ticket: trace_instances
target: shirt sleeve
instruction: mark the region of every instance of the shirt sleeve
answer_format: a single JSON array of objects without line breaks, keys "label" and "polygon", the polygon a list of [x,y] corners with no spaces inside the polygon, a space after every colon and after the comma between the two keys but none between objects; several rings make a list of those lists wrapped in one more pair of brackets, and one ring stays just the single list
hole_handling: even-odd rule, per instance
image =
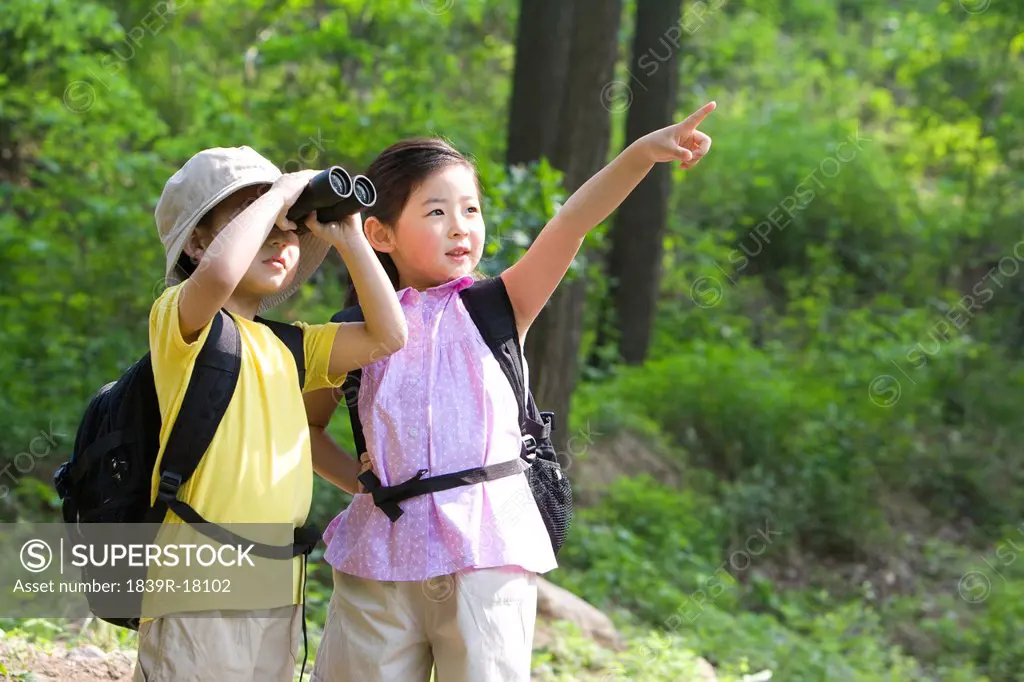
[{"label": "shirt sleeve", "polygon": [[154,303],[150,311],[149,328],[149,344],[158,394],[165,396],[173,395],[175,391],[169,389],[176,384],[182,387],[186,386],[194,363],[210,332],[211,324],[207,323],[193,342],[186,342],[181,333],[178,306],[183,283],[166,289]]},{"label": "shirt sleeve", "polygon": [[300,322],[295,322],[303,330],[303,339],[306,367],[306,374],[304,392],[308,392],[328,388],[337,388],[342,385],[346,377],[346,373],[334,374],[330,373],[330,363],[333,346],[340,323],[329,323],[318,325],[311,325]]}]

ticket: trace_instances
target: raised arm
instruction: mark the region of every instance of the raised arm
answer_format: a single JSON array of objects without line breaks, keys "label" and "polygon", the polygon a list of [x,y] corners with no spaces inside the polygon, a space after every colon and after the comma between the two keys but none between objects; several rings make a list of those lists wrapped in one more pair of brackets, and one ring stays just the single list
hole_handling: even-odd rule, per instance
[{"label": "raised arm", "polygon": [[334,245],[345,262],[360,300],[365,322],[341,324],[336,335],[331,351],[330,374],[340,375],[361,367],[388,356],[404,347],[408,336],[406,319],[393,286],[363,232],[360,217],[356,214],[341,222],[327,226],[319,224],[312,215],[308,218],[306,224],[323,239]]},{"label": "raised arm", "polygon": [[565,275],[587,234],[613,212],[649,172],[655,163],[677,161],[686,169],[694,167],[710,148],[711,138],[696,129],[700,122],[717,106],[712,102],[705,105],[681,122],[651,133],[637,140],[577,190],[547,224],[521,259],[501,273],[516,316],[520,337],[524,336]]},{"label": "raised arm", "polygon": [[201,256],[199,266],[182,286],[179,302],[179,323],[183,338],[191,343],[226,303],[249,268],[275,225],[285,230],[294,230],[297,226],[284,216],[316,171],[302,171],[281,176],[268,190],[219,231],[208,244],[200,248]]}]

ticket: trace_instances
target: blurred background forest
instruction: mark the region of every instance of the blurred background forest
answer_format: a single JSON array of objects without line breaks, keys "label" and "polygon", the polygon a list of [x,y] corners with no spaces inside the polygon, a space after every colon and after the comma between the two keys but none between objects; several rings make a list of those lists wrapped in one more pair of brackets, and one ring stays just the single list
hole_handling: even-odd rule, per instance
[{"label": "blurred background forest", "polygon": [[[727,681],[764,670],[783,682],[910,680],[1007,682],[1024,679],[1024,559],[1024,422],[1019,418],[1024,374],[1024,2],[1009,0],[3,0],[0,23],[0,521],[57,519],[51,473],[67,456],[88,397],[145,352],[147,310],[165,284],[152,210],[167,177],[201,147],[248,144],[288,171],[339,164],[359,173],[381,149],[406,135],[440,134],[476,160],[484,188],[488,243],[483,269],[495,272],[518,256],[566,196],[638,135],[668,124],[713,99],[719,106],[701,128],[715,139],[711,153],[693,173],[660,166],[592,237],[531,335],[527,350],[538,403],[561,416],[560,445],[583,507],[552,579],[609,614],[625,638],[618,652],[598,645],[569,625],[554,623],[534,652],[539,680],[684,680],[699,654]],[[324,322],[342,303],[348,281],[334,253],[310,284],[275,317]],[[97,624],[78,634],[57,620],[0,620],[7,641],[92,641],[104,648],[133,646],[132,635]],[[314,646],[330,592],[330,573],[319,563],[309,593]],[[323,527],[348,499],[318,478],[312,517]],[[351,446],[347,416],[339,411],[331,432]]]}]

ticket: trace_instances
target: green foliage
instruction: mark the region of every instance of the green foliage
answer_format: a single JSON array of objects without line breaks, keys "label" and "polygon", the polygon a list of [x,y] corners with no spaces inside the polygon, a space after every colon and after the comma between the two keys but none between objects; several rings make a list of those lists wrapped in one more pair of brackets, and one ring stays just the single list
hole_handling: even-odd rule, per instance
[{"label": "green foliage", "polygon": [[[680,637],[653,631],[638,630],[629,640],[626,650],[621,653],[613,653],[596,645],[593,641],[581,636],[575,626],[561,621],[553,626],[554,642],[534,654],[533,677],[543,682],[577,682],[589,680],[605,682],[626,682],[637,679],[666,680],[684,680],[697,679],[701,669],[697,663],[695,654],[687,648],[687,642]],[[722,682],[736,682],[741,678],[728,673],[720,673],[717,678]]]},{"label": "green foliage", "polygon": [[[1008,445],[1019,429],[1008,397],[1020,389],[1021,367],[1012,353],[988,338],[993,317],[979,317],[961,332],[954,326],[958,311],[944,304],[938,310],[898,308],[887,294],[855,308],[836,308],[830,292],[843,285],[824,277],[788,278],[786,300],[743,317],[764,299],[748,279],[724,289],[718,305],[701,310],[682,310],[659,321],[656,359],[641,368],[622,370],[618,378],[585,399],[588,404],[610,403],[616,423],[655,422],[658,429],[691,455],[692,464],[718,472],[742,520],[770,512],[822,550],[846,553],[885,530],[879,490],[908,490],[940,520],[967,516],[988,532],[1013,519],[1024,502],[1014,491],[1020,464],[1018,451]],[[978,466],[975,452],[986,450],[986,465]]]},{"label": "green foliage", "polygon": [[[679,51],[680,113],[714,97],[720,106],[703,127],[716,142],[697,172],[675,170],[653,346],[646,366],[625,368],[606,361],[574,395],[570,426],[638,433],[686,468],[687,490],[677,492],[643,477],[619,482],[596,508],[583,509],[556,580],[617,614],[630,632],[630,649],[619,656],[592,647],[569,629],[536,659],[543,679],[686,679],[694,651],[715,662],[724,681],[767,668],[782,680],[1016,680],[1024,666],[1024,651],[1014,638],[1023,600],[1018,526],[1024,502],[1018,397],[1024,386],[1024,280],[1021,276],[1024,154],[1024,4],[986,0],[739,1],[686,4]],[[67,456],[87,398],[146,351],[146,311],[163,288],[163,256],[151,215],[163,183],[184,160],[203,147],[248,143],[289,171],[340,163],[358,173],[382,149],[405,135],[442,135],[475,160],[489,233],[482,269],[492,275],[519,257],[565,200],[559,171],[544,162],[506,169],[503,160],[518,3],[505,0],[276,2],[192,0],[160,15],[162,3],[7,0],[0,22],[0,346],[0,432],[0,519],[54,518],[57,503],[48,475]],[[343,267],[334,257],[278,316],[325,321],[344,301]],[[844,585],[840,568],[913,563],[913,585],[888,595],[875,578]],[[590,275],[582,358],[594,342],[595,312],[608,291],[597,260],[579,258],[568,276]],[[348,503],[348,496],[317,479],[310,519],[323,526]],[[314,641],[330,593],[331,577],[320,563],[310,587]],[[975,566],[989,577],[992,595],[972,604],[953,587]],[[0,622],[19,637],[60,638],[51,622]],[[344,449],[353,447],[347,416],[340,410],[330,430]],[[84,634],[106,647],[131,643],[99,625]],[[768,527],[781,534],[757,556],[752,538]],[[636,59],[618,68],[638,96]],[[620,54],[629,55],[632,16],[620,35]],[[615,111],[613,138],[620,140],[628,111]],[[583,468],[603,456],[598,445],[577,459]],[[791,569],[806,586],[778,579]],[[603,247],[599,228],[586,248]]]},{"label": "green foliage", "polygon": [[[6,350],[0,361],[0,370],[8,380],[0,402],[0,427],[7,436],[2,447],[8,458],[25,449],[40,429],[73,434],[74,415],[85,406],[74,404],[129,364],[140,341],[145,343],[145,317],[138,314],[154,297],[161,262],[155,258],[151,208],[139,200],[156,192],[169,170],[151,147],[166,130],[127,82],[111,80],[109,92],[100,92],[80,79],[122,35],[111,27],[114,15],[98,4],[54,2],[50,16],[44,21],[34,2],[7,3],[0,24],[6,47],[0,125],[8,152],[0,176],[0,264],[5,274],[0,285],[0,342]],[[66,453],[71,441],[65,437],[57,446]],[[75,112],[91,102],[87,112]]]},{"label": "green foliage", "polygon": [[[495,276],[520,258],[564,200],[561,184],[562,175],[545,160],[508,168],[499,164],[477,159],[477,169],[484,192],[484,208],[487,225],[486,242],[480,268],[486,275]],[[574,262],[574,268],[578,269],[579,264]]]},{"label": "green foliage", "polygon": [[[725,601],[730,601],[729,586],[736,584],[721,561],[711,563],[705,557],[718,555],[722,521],[719,511],[706,499],[668,489],[648,477],[620,480],[599,508],[580,510],[574,529],[574,539],[559,556],[561,564],[573,570],[558,578],[564,586],[599,606],[619,605],[630,608],[653,623],[658,623],[710,579],[724,582]],[[671,581],[665,581],[668,575],[677,576]]]},{"label": "green foliage", "polygon": [[[764,572],[783,550],[774,544],[735,543],[716,519],[722,515],[715,501],[691,492],[670,491],[654,481],[622,479],[598,506],[582,510],[574,530],[574,541],[564,548],[563,571],[552,575],[556,581],[594,603],[616,613],[620,626],[631,635],[627,651],[609,664],[608,656],[569,638],[544,653],[540,668],[556,675],[606,667],[622,679],[645,672],[653,679],[673,679],[668,673],[695,652],[715,662],[722,679],[767,669],[777,678],[799,682],[826,679],[869,681],[926,680],[1011,680],[1016,646],[1003,640],[1020,602],[1013,597],[1024,582],[1024,566],[1006,577],[1011,588],[999,595],[999,603],[980,602],[976,615],[952,598],[942,605],[948,627],[944,636],[960,639],[944,643],[930,670],[898,647],[888,643],[890,626],[914,621],[925,602],[918,598],[900,598],[875,607],[854,597],[799,590],[778,590]],[[957,617],[961,625],[974,622],[968,640],[956,624]],[[986,665],[986,653],[998,650],[1000,658]],[[956,567],[942,566],[942,581]],[[941,619],[930,621],[936,629],[944,627]]]}]

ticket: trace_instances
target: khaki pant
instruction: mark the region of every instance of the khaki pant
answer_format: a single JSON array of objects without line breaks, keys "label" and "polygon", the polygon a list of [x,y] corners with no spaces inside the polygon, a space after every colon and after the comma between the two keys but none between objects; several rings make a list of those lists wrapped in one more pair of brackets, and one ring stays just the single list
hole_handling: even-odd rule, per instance
[{"label": "khaki pant", "polygon": [[132,682],[293,682],[302,626],[302,606],[298,605],[269,610],[242,612],[212,612],[194,616],[168,616],[143,623],[139,630],[139,655]]},{"label": "khaki pant", "polygon": [[537,584],[535,574],[512,567],[467,571],[420,582],[394,582],[366,580],[334,571],[334,587],[323,636],[316,658],[311,682],[429,682],[432,667],[436,667],[435,682],[529,682],[537,599]]}]

